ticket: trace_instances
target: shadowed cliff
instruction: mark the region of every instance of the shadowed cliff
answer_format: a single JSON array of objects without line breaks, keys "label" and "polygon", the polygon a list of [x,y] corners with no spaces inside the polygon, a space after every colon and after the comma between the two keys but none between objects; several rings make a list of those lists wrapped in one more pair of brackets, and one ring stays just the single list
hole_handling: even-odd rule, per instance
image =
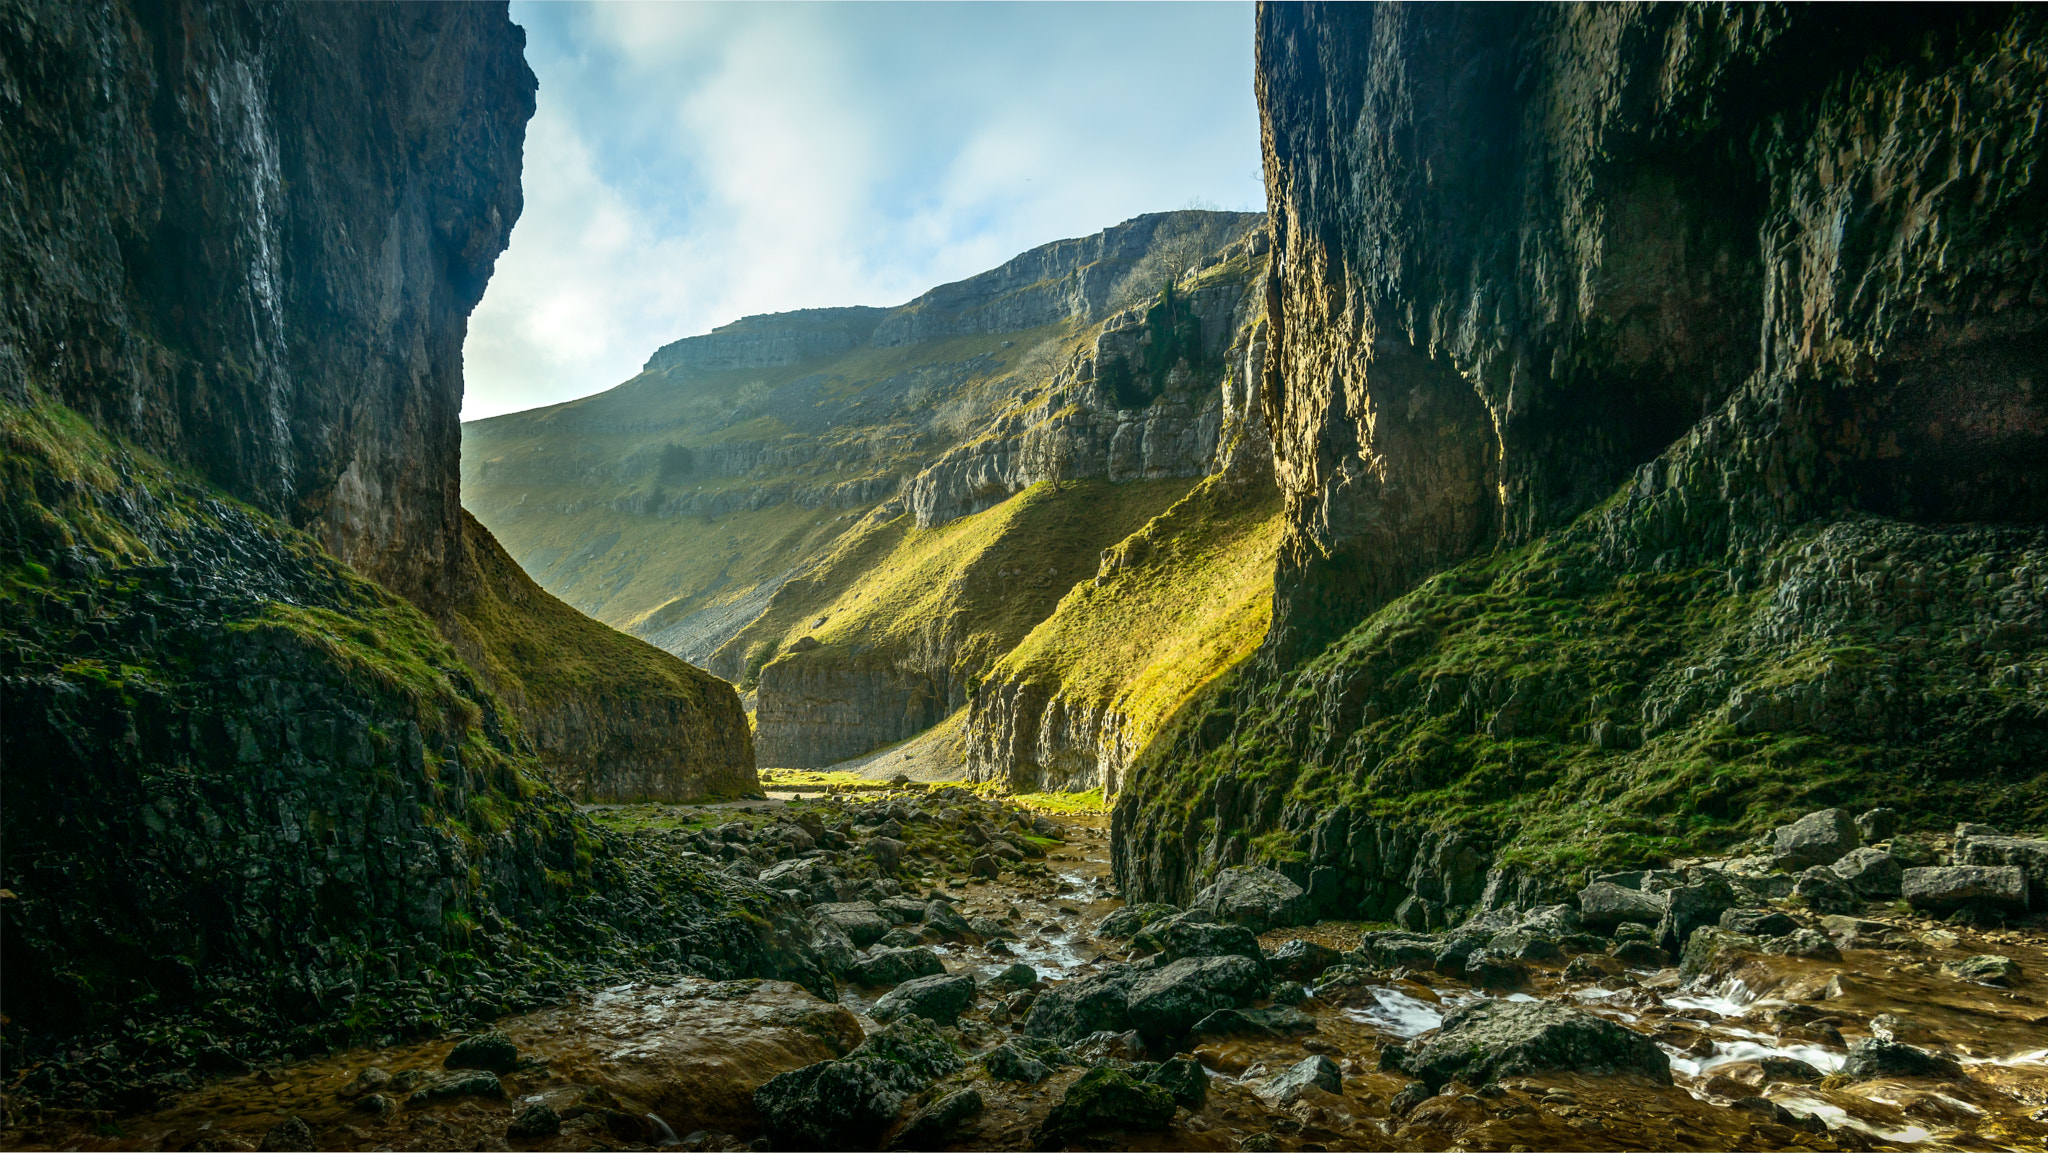
[{"label": "shadowed cliff", "polygon": [[2039,818],[2048,717],[2041,684],[2048,415],[2038,388],[2048,344],[2038,106],[2047,88],[2037,11],[2005,7],[1924,9],[1879,21],[1852,8],[1274,5],[1259,13],[1258,80],[1275,239],[1268,302],[1272,335],[1263,392],[1287,514],[1270,631],[1260,661],[1184,715],[1117,810],[1121,875],[1137,894],[1181,897],[1223,865],[1261,858],[1298,874],[1334,914],[1437,922],[1477,903],[1517,900],[1516,870],[1655,860],[1730,844],[1817,804],[1892,803],[1925,820]]}]

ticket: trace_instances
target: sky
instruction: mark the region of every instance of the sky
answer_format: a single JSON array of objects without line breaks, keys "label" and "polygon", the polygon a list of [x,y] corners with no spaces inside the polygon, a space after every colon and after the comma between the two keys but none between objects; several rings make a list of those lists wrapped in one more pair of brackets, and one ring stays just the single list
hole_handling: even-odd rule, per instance
[{"label": "sky", "polygon": [[465,420],[525,409],[599,392],[633,376],[657,346],[753,314],[832,305],[895,305],[1055,239],[1089,234],[1142,213],[1194,206],[1256,211],[1263,207],[1257,114],[1252,89],[1252,5],[1246,3],[1012,4],[515,3],[511,17],[527,31],[527,59],[539,79],[538,108],[525,140],[524,211],[470,325],[465,350]]}]

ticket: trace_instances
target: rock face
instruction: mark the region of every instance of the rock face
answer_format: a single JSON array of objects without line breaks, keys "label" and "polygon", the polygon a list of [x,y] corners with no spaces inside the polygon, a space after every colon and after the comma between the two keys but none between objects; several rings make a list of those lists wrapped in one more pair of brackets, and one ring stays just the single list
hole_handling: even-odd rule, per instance
[{"label": "rock face", "polygon": [[[1375,7],[1306,4],[1260,9],[1257,73],[1273,231],[1264,402],[1286,514],[1270,631],[1260,657],[1196,702],[1133,770],[1116,818],[1119,876],[1134,899],[1180,900],[1257,843],[1291,858],[1311,891],[1365,891],[1387,875],[1305,845],[1332,807],[1400,802],[1428,826],[1490,841],[1496,828],[1539,859],[1621,827],[1719,848],[1800,815],[1746,800],[1749,779],[1806,780],[1829,769],[1771,761],[1765,750],[1796,736],[1860,766],[1828,787],[1848,804],[1982,820],[2042,791],[2040,734],[2048,713],[2005,688],[2041,657],[2048,588],[2029,565],[2048,556],[2048,412],[2034,383],[2048,340],[2041,183],[2031,113],[2048,81],[2032,50],[2044,18],[2034,11],[1948,12],[1881,28],[1818,9]],[[1567,777],[1612,799],[1533,820],[1520,795]],[[1482,805],[1428,797],[1517,797],[1511,819]],[[1713,745],[1716,769],[1690,768],[1682,749]],[[1855,661],[1817,655],[1873,638]],[[1615,623],[1637,611],[1669,623],[1639,629]]]},{"label": "rock face", "polygon": [[[433,6],[372,10],[265,7],[253,23],[205,6],[160,19],[122,3],[49,8],[10,4],[5,15],[24,37],[6,80],[22,104],[4,136],[6,303],[0,310],[0,399],[54,399],[154,455],[189,467],[237,498],[315,535],[337,558],[422,607],[500,693],[561,781],[592,799],[682,798],[751,786],[751,758],[736,698],[713,680],[585,621],[509,569],[494,539],[459,506],[461,351],[467,322],[521,209],[518,165],[536,84],[522,57],[523,35],[496,6]],[[534,634],[590,652],[592,668],[571,671],[535,655]]]}]

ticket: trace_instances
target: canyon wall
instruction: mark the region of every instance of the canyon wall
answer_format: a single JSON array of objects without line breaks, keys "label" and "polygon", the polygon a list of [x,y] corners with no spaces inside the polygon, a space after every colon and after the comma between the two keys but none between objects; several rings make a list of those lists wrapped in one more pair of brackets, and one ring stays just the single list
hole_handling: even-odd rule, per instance
[{"label": "canyon wall", "polygon": [[[1265,402],[1287,517],[1269,635],[1258,662],[1186,714],[1118,807],[1119,873],[1137,895],[1181,896],[1219,866],[1260,855],[1317,883],[1332,904],[1380,917],[1420,890],[1347,863],[1342,829],[1455,829],[1504,869],[1647,859],[1743,838],[1806,801],[1914,803],[1930,821],[1997,810],[2034,788],[2047,713],[2031,684],[2044,596],[2031,568],[2048,495],[2048,401],[2037,388],[2048,360],[2048,192],[2036,177],[2044,83],[2040,14],[2022,7],[1923,9],[1880,21],[1843,7],[1267,5],[1258,16],[1257,76],[1273,231]],[[1440,892],[1409,908],[1419,920],[1443,914]]]},{"label": "canyon wall", "polygon": [[[522,207],[517,173],[536,82],[522,59],[523,33],[492,6],[371,7],[100,3],[10,6],[6,64],[10,108],[0,200],[5,272],[0,305],[0,398],[56,400],[145,451],[191,469],[252,506],[317,536],[338,559],[416,603],[483,660],[487,676],[518,666],[505,607],[476,611],[499,594],[477,557],[498,547],[459,506],[461,353],[467,322]],[[750,752],[726,727],[715,748],[676,733],[700,722],[692,699],[648,710],[637,743],[705,755],[669,765],[669,778],[731,788],[750,787]],[[550,758],[601,778],[601,749],[550,712],[569,696],[502,683]],[[627,663],[647,663],[635,640],[584,629],[584,643],[618,648]],[[708,679],[679,666],[665,672],[690,697],[714,692]]]}]

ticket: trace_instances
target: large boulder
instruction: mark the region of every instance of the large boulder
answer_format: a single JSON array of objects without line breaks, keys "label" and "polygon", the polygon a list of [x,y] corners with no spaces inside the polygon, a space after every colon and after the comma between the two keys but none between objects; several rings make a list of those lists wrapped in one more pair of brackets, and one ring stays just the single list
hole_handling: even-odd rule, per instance
[{"label": "large boulder", "polygon": [[872,987],[893,986],[916,978],[942,975],[945,971],[943,962],[931,949],[923,947],[905,948],[878,948],[854,964],[847,976],[858,983]]},{"label": "large boulder", "polygon": [[2023,910],[2029,901],[2028,878],[2019,866],[1969,866],[1911,868],[1904,870],[1901,880],[1901,892],[1906,901],[1918,909],[1937,913],[1954,911],[1969,906],[1986,906],[2011,911]]},{"label": "large boulder", "polygon": [[1866,847],[1851,851],[1831,865],[1831,871],[1854,889],[1858,895],[1867,900],[1893,899],[1900,895],[1904,866],[1887,850]]},{"label": "large boulder", "polygon": [[1662,922],[1666,909],[1665,895],[1626,887],[1609,882],[1595,882],[1579,892],[1579,917],[1585,927],[1597,933],[1610,934],[1622,922],[1656,926]]},{"label": "large boulder", "polygon": [[2019,867],[2026,876],[2029,897],[2035,909],[2048,908],[2048,840],[1997,836],[1972,835],[1957,839],[1953,858],[1959,865]]},{"label": "large boulder", "polygon": [[1570,1071],[1603,1074],[1634,1070],[1662,1084],[1671,1084],[1669,1060],[1652,1039],[1580,1009],[1551,1002],[1488,1000],[1459,1008],[1446,1015],[1435,1037],[1408,1052],[1389,1050],[1382,1060],[1437,1089],[1454,1079],[1477,1086],[1504,1076]]},{"label": "large boulder", "polygon": [[1366,967],[1392,968],[1403,967],[1430,967],[1444,944],[1438,938],[1409,932],[1388,930],[1363,934],[1353,956]]},{"label": "large boulder", "polygon": [[1731,908],[1722,914],[1717,923],[1720,928],[1757,938],[1778,937],[1795,932],[1801,925],[1787,914],[1769,908]]},{"label": "large boulder", "polygon": [[985,1103],[979,1092],[971,1087],[953,1091],[918,1111],[890,1141],[887,1148],[891,1150],[939,1150],[956,1141],[969,1124],[985,1110]]},{"label": "large boulder", "polygon": [[1178,915],[1184,911],[1175,906],[1161,903],[1141,903],[1122,907],[1105,916],[1095,930],[1095,936],[1113,939],[1128,939],[1152,923]]},{"label": "large boulder", "polygon": [[947,902],[935,899],[925,905],[923,923],[927,929],[949,940],[961,940],[972,935],[972,929],[968,921]]},{"label": "large boulder", "polygon": [[1679,968],[1683,977],[1692,977],[1704,972],[1723,956],[1733,952],[1758,952],[1763,943],[1754,937],[1722,929],[1716,926],[1703,926],[1692,934],[1680,956]]},{"label": "large boulder", "polygon": [[878,1000],[869,1013],[875,1020],[887,1022],[905,1016],[923,1017],[942,1025],[953,1025],[961,1012],[973,1003],[977,991],[973,976],[964,974],[943,974],[918,978],[904,982]]},{"label": "large boulder", "polygon": [[1232,956],[1184,958],[1141,976],[1131,987],[1128,1002],[1129,1020],[1147,1038],[1178,1038],[1211,1013],[1248,1004],[1264,989],[1263,967],[1246,957]]},{"label": "large boulder", "polygon": [[1240,956],[1256,960],[1263,969],[1266,964],[1256,936],[1248,926],[1219,924],[1209,920],[1205,914],[1190,912],[1164,919],[1147,926],[1136,935],[1134,942],[1138,947],[1156,951],[1161,962],[1171,962],[1190,957]]},{"label": "large boulder", "polygon": [[877,904],[870,902],[851,902],[847,903],[828,903],[815,905],[809,910],[812,923],[818,925],[829,925],[845,935],[857,948],[866,948],[878,942],[893,926]]},{"label": "large boulder", "polygon": [[1275,928],[1304,924],[1313,919],[1313,909],[1305,891],[1291,880],[1275,870],[1259,867],[1232,867],[1224,870],[1216,881],[1200,892],[1187,908],[1190,913],[1202,913],[1215,922],[1243,925],[1256,934]]},{"label": "large boulder", "polygon": [[1033,1148],[1060,1149],[1089,1133],[1102,1130],[1152,1130],[1166,1127],[1174,1117],[1176,1102],[1173,1093],[1166,1086],[1144,1082],[1113,1066],[1106,1065],[1089,1070],[1073,1083],[1033,1133]]},{"label": "large boulder", "polygon": [[1815,911],[1827,914],[1845,914],[1857,910],[1865,900],[1855,887],[1843,879],[1827,866],[1816,865],[1808,868],[1799,875],[1792,892],[1792,897]]},{"label": "large boulder", "polygon": [[753,1097],[766,1133],[777,1148],[796,1150],[869,1149],[897,1116],[905,1100],[962,1067],[962,1063],[934,1024],[913,1016],[894,1023],[870,1037],[846,1057],[818,1063],[778,1075],[761,1085]]},{"label": "large boulder", "polygon": [[1052,1039],[1064,1044],[1078,1041],[1098,1031],[1120,1031],[1130,1028],[1128,1001],[1135,975],[1118,971],[1057,983],[1036,996],[1020,1029],[1027,1036]]},{"label": "large boulder", "polygon": [[1269,968],[1274,976],[1302,982],[1311,981],[1325,969],[1339,961],[1342,955],[1338,950],[1312,941],[1296,939],[1281,943],[1267,958]]},{"label": "large boulder", "polygon": [[1850,1047],[1847,1058],[1841,1071],[1844,1076],[1857,1080],[1885,1077],[1902,1077],[1956,1079],[1962,1076],[1962,1069],[1953,1059],[1907,1045],[1873,1036],[1860,1040]]},{"label": "large boulder", "polygon": [[1773,831],[1771,854],[1777,867],[1788,872],[1796,872],[1814,866],[1830,865],[1861,844],[1853,816],[1846,809],[1832,808],[1811,813],[1788,825],[1780,827]]},{"label": "large boulder", "polygon": [[1281,1103],[1291,1103],[1312,1088],[1335,1094],[1341,1090],[1341,1070],[1329,1057],[1313,1054],[1266,1081],[1258,1090],[1259,1094]]},{"label": "large boulder", "polygon": [[1664,893],[1667,908],[1657,927],[1658,944],[1669,953],[1678,955],[1695,930],[1703,926],[1716,925],[1723,913],[1737,904],[1733,887],[1723,878],[1707,874],[1699,882],[1673,888]]}]

